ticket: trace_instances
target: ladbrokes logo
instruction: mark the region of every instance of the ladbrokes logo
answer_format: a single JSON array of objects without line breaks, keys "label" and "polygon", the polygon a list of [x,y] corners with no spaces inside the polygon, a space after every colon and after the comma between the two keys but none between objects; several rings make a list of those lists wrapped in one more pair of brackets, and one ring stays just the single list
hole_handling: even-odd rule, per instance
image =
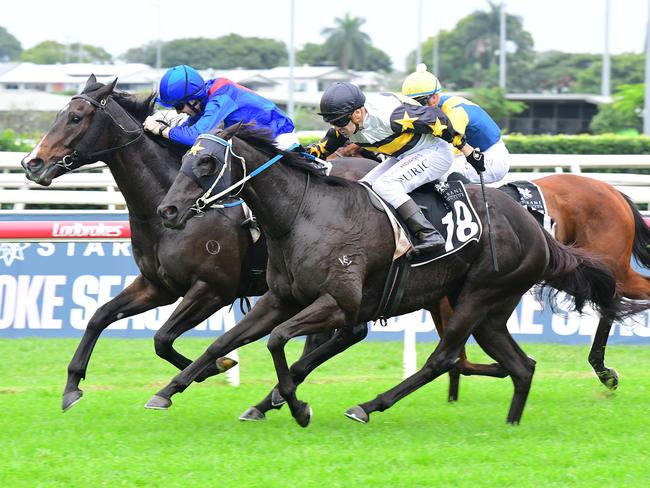
[{"label": "ladbrokes logo", "polygon": [[76,237],[80,238],[85,237],[120,237],[123,233],[123,228],[119,225],[108,225],[101,222],[100,223],[86,224],[81,222],[77,222],[68,224],[55,223],[53,223],[52,236],[55,237]]}]

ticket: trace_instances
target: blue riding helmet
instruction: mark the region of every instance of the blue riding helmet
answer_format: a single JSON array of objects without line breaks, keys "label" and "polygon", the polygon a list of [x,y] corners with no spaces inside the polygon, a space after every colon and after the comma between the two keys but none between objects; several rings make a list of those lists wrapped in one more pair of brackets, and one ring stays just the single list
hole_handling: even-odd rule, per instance
[{"label": "blue riding helmet", "polygon": [[159,86],[159,96],[156,101],[160,104],[166,107],[173,107],[177,105],[191,100],[203,98],[206,94],[205,82],[201,75],[192,67],[185,65],[180,65],[169,69],[162,77]]}]

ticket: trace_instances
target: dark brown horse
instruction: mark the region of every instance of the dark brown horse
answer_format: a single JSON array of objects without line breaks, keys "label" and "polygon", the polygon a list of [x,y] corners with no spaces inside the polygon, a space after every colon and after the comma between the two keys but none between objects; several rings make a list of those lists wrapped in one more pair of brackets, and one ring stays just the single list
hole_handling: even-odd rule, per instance
[{"label": "dark brown horse", "polygon": [[[650,230],[633,201],[610,185],[592,178],[571,174],[555,174],[534,180],[543,193],[549,215],[555,222],[555,238],[561,243],[578,247],[592,255],[600,256],[616,276],[621,296],[633,300],[650,300],[650,278],[640,274],[630,267],[632,256],[643,266],[650,269]],[[611,318],[603,315],[600,319],[588,357],[589,362],[603,385],[610,389],[616,389],[619,381],[617,372],[612,368],[605,367],[605,351],[612,324]],[[469,362],[463,350],[458,366],[450,371],[450,400],[457,400],[459,374],[470,375],[483,370],[484,366]],[[437,329],[442,330],[452,311],[447,300],[443,300],[440,309],[432,312]],[[357,157],[358,146],[352,144],[338,151],[341,156]],[[336,165],[336,158],[328,158]]]},{"label": "dark brown horse", "polygon": [[[251,250],[253,245],[249,229],[241,226],[245,218],[241,206],[211,210],[190,221],[183,231],[171,231],[163,226],[155,210],[176,177],[184,150],[165,144],[158,138],[143,132],[141,123],[153,110],[154,94],[142,100],[113,90],[114,84],[102,85],[91,76],[81,96],[75,97],[58,115],[54,124],[31,154],[22,161],[29,179],[46,186],[55,178],[75,168],[102,159],[109,167],[127,203],[131,230],[133,255],[141,274],[117,296],[102,306],[93,314],[68,368],[68,377],[62,400],[63,412],[83,398],[79,383],[85,376],[93,349],[102,331],[115,321],[183,299],[155,336],[155,352],[181,370],[192,362],[173,348],[175,339],[239,297],[262,295],[267,289],[264,275],[255,276],[248,273]],[[364,175],[375,163],[356,160],[362,164],[336,165],[335,174],[357,180]],[[227,358],[220,358],[198,377],[197,382],[232,367],[235,362]],[[329,334],[309,338],[305,346],[305,354],[330,338]],[[366,324],[360,324],[352,333],[357,340],[364,338],[367,332]],[[270,394],[257,407],[261,414],[272,407]]]},{"label": "dark brown horse", "polygon": [[[285,151],[281,160],[244,184],[241,193],[257,217],[268,239],[269,263],[267,274],[269,289],[240,323],[217,339],[206,352],[148,401],[148,408],[169,408],[172,395],[184,391],[217,357],[270,333],[268,345],[278,375],[278,389],[299,424],[306,427],[311,417],[311,408],[296,397],[297,381],[285,358],[284,346],[291,337],[335,330],[344,341],[355,323],[374,319],[395,246],[387,216],[373,207],[363,186],[336,178],[319,178],[304,162]],[[372,412],[385,410],[406,395],[451,369],[470,334],[511,376],[515,389],[507,420],[512,423],[519,423],[531,384],[535,363],[515,344],[505,324],[524,292],[540,281],[573,297],[579,310],[588,300],[613,318],[621,314],[614,279],[608,269],[579,250],[567,248],[553,240],[522,207],[500,191],[488,189],[496,238],[500,271],[493,271],[487,235],[452,255],[412,270],[403,299],[394,314],[408,313],[448,297],[455,309],[435,350],[421,370],[375,399],[347,410],[348,417],[367,423]],[[234,182],[268,164],[278,150],[266,137],[247,131],[234,138],[237,126],[220,134],[225,139],[232,139],[232,151],[239,160],[231,165],[224,156],[225,143],[211,136],[201,141],[202,150],[187,152],[176,181],[159,207],[159,215],[172,225],[203,192],[196,179],[205,178],[208,185],[221,175],[231,173]],[[486,217],[478,188],[468,190],[483,223]]]}]

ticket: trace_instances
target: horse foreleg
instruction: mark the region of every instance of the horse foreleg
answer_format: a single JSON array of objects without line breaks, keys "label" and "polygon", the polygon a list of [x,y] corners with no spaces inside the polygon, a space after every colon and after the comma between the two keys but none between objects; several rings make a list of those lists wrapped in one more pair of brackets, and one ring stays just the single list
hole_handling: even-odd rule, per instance
[{"label": "horse foreleg", "polygon": [[117,320],[138,314],[172,302],[177,298],[152,284],[140,274],[135,280],[114,298],[97,309],[88,323],[81,340],[68,367],[68,374],[62,400],[62,408],[64,412],[70,408],[82,398],[83,392],[79,387],[80,381],[85,378],[88,365],[94,347],[101,333],[111,324]]},{"label": "horse foreleg", "polygon": [[[220,309],[231,300],[215,294],[213,286],[201,281],[197,281],[184,296],[182,300],[165,323],[154,336],[154,343],[156,354],[181,370],[188,366],[192,361],[177,351],[173,347],[174,341],[181,335],[194,327]],[[198,382],[202,381],[211,376],[224,372],[237,364],[234,360],[227,358],[219,358],[215,363],[206,368],[196,380]]]},{"label": "horse foreleg", "polygon": [[[336,331],[334,335],[330,332],[324,332],[308,336],[302,355],[289,369],[292,379],[299,386],[312,371],[332,357],[347,349],[365,338],[368,332],[368,323],[360,323],[350,328],[345,327]],[[279,409],[285,402],[276,385],[264,400],[244,412],[238,419],[243,420],[263,420],[267,411],[271,409]],[[330,339],[323,342],[323,338]]]},{"label": "horse foreleg", "polygon": [[272,356],[278,380],[278,389],[280,394],[286,401],[294,418],[300,426],[307,427],[311,418],[311,409],[307,403],[298,400],[296,394],[297,383],[293,378],[289,369],[284,349],[285,344],[293,337],[340,328],[346,326],[346,314],[341,308],[334,297],[328,294],[324,294],[317,298],[314,302],[291,318],[274,329],[269,338],[267,346]]},{"label": "horse foreleg", "polygon": [[266,335],[278,324],[282,322],[295,313],[295,309],[282,306],[273,293],[269,291],[259,299],[255,306],[236,326],[227,331],[211,344],[203,354],[172,379],[170,383],[154,395],[146,404],[144,408],[157,409],[166,409],[172,404],[171,397],[177,393],[182,392],[212,364],[219,358],[240,347],[256,340]]}]

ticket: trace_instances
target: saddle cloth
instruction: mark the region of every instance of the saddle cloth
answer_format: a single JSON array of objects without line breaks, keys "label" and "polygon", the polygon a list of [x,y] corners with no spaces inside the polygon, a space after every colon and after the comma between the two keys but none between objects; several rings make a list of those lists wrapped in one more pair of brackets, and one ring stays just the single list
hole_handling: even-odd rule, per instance
[{"label": "saddle cloth", "polygon": [[544,197],[540,189],[535,183],[525,180],[519,180],[497,187],[502,191],[518,202],[531,213],[542,227],[554,236],[555,223],[548,214]]},{"label": "saddle cloth", "polygon": [[[423,211],[427,218],[441,234],[446,242],[445,248],[436,253],[420,256],[411,263],[412,267],[420,266],[441,258],[457,251],[469,243],[480,239],[482,232],[482,224],[467,194],[465,187],[462,182],[456,181],[430,183],[422,186],[409,195]],[[394,260],[405,254],[410,248],[414,237],[410,235],[408,229],[393,208],[383,201],[374,191],[364,184],[375,207],[386,212],[393,227],[396,249],[393,258]]]}]

